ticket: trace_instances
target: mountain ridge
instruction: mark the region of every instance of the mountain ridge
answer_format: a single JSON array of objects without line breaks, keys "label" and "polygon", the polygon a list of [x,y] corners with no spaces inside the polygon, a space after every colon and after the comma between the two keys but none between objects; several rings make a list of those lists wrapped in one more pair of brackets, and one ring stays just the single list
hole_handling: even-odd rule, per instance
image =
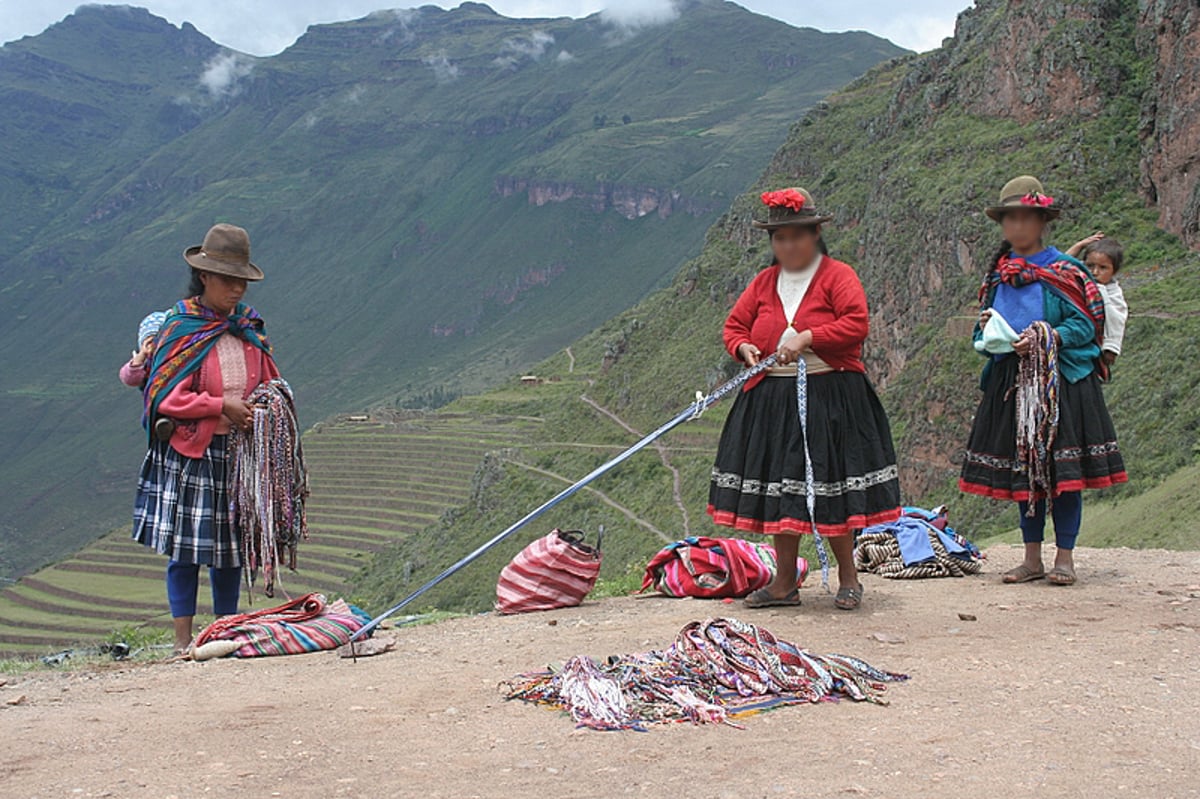
[{"label": "mountain ridge", "polygon": [[[704,229],[781,139],[798,106],[803,108],[900,49],[868,34],[837,35],[797,29],[723,2],[696,2],[668,23],[614,36],[602,18],[512,21],[478,5],[371,15],[361,20],[312,27],[290,48],[271,58],[251,58],[139,10],[88,8],[37,36],[0,47],[0,99],[18,111],[0,122],[0,288],[0,443],[11,454],[0,463],[0,571],[17,574],[110,529],[126,513],[141,446],[135,399],[112,378],[140,316],[175,301],[187,275],[178,254],[218,220],[247,226],[268,279],[249,296],[262,313],[308,423],[345,407],[403,403],[485,387],[551,353],[656,287],[697,247]],[[571,183],[606,200],[599,213],[585,196],[541,204],[495,191],[501,175],[545,185]],[[47,318],[67,333],[44,336]],[[47,60],[72,79],[53,79]],[[156,46],[134,46],[156,30]],[[27,368],[32,352],[47,369]]]}]

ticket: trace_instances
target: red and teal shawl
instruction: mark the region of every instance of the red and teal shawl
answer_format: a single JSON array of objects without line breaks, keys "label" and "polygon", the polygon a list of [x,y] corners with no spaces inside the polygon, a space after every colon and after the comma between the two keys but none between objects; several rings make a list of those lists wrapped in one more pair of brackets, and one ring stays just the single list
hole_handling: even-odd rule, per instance
[{"label": "red and teal shawl", "polygon": [[205,358],[220,336],[228,332],[256,346],[270,356],[271,347],[264,331],[264,321],[252,307],[241,302],[227,318],[204,306],[197,297],[180,300],[170,311],[157,337],[157,345],[144,395],[143,425],[149,430],[159,404],[176,385],[199,369]]},{"label": "red and teal shawl", "polygon": [[1096,329],[1096,341],[1098,345],[1103,343],[1105,316],[1103,296],[1097,283],[1085,267],[1067,256],[1061,258],[1043,266],[1019,257],[1006,256],[999,259],[995,267],[986,275],[979,293],[980,306],[985,308],[991,291],[1001,282],[1017,287],[1036,282],[1041,282],[1074,305],[1091,320]]}]

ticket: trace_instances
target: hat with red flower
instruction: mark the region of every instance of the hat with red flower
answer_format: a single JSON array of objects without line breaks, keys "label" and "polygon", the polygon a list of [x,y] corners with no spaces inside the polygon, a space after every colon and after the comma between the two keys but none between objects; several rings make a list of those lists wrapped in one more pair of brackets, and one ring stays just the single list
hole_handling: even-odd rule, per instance
[{"label": "hat with red flower", "polygon": [[1040,210],[1047,220],[1057,219],[1061,213],[1061,208],[1055,204],[1054,199],[1046,195],[1040,181],[1035,177],[1026,175],[1015,178],[1006,183],[1001,191],[999,204],[985,208],[985,214],[998,223],[1008,211],[1020,208]]},{"label": "hat with red flower", "polygon": [[782,227],[819,225],[831,221],[833,216],[823,214],[816,210],[812,197],[807,190],[797,187],[763,192],[760,198],[767,211],[765,221],[755,220],[751,223],[756,229],[775,230]]}]

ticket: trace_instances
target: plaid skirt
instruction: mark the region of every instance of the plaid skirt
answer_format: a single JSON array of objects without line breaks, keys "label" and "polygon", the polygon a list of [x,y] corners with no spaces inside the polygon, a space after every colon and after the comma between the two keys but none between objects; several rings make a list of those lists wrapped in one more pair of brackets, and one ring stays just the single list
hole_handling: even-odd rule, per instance
[{"label": "plaid skirt", "polygon": [[147,453],[140,474],[134,512],[133,539],[180,563],[226,568],[242,566],[239,541],[230,512],[230,473],[227,435],[215,435],[202,457],[194,458],[184,457],[167,442],[156,441]]}]

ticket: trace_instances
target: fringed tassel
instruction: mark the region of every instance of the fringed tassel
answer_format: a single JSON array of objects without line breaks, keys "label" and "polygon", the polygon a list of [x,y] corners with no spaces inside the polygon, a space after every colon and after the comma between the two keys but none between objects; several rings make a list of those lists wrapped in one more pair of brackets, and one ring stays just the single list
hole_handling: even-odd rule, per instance
[{"label": "fringed tassel", "polygon": [[879,670],[858,659],[841,655],[819,656],[777,639],[766,630],[735,619],[712,619],[687,625],[667,651],[612,657],[602,666],[584,655],[570,659],[559,671],[525,675],[505,685],[507,698],[550,705],[567,711],[580,727],[605,730],[626,729],[643,730],[647,724],[665,722],[718,723],[735,725],[732,720],[740,706],[775,697],[794,702],[815,702],[840,698],[883,704],[882,694],[887,683],[906,680],[908,676]]},{"label": "fringed tassel", "polygon": [[1055,476],[1052,452],[1059,420],[1059,390],[1058,347],[1053,328],[1043,320],[1033,323],[1026,332],[1034,337],[1033,347],[1029,354],[1020,358],[1016,385],[1017,459],[1026,472],[1030,487],[1029,517],[1036,514],[1036,500],[1045,496],[1049,508],[1053,501]]},{"label": "fringed tassel", "polygon": [[231,514],[240,533],[247,585],[253,587],[258,570],[262,572],[264,594],[272,598],[279,579],[280,565],[295,570],[299,540],[308,538],[305,503],[309,494],[308,479],[292,392],[286,381],[278,378],[258,386],[246,400],[253,410],[253,425],[249,431],[237,431],[232,439],[232,486]]}]

